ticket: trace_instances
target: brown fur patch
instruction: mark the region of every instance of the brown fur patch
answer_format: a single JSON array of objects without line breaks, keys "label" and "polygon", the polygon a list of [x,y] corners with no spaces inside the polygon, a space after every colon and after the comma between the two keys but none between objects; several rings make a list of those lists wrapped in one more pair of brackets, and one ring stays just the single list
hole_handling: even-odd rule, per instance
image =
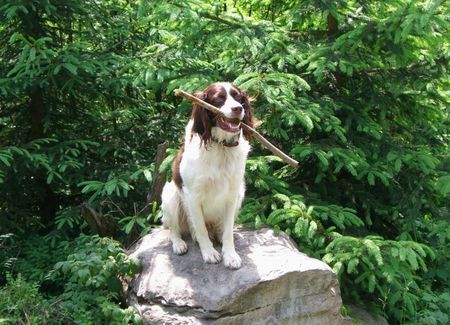
[{"label": "brown fur patch", "polygon": [[215,245],[222,244],[222,240],[221,235],[217,226],[213,223],[206,223],[205,225],[207,229],[209,238]]},{"label": "brown fur patch", "polygon": [[186,215],[185,209],[182,202],[181,201],[178,207],[178,218],[180,233],[182,237],[186,236],[190,233],[189,229],[188,220],[187,213]]},{"label": "brown fur patch", "polygon": [[[208,114],[208,111],[198,105],[194,104],[193,103],[192,116],[193,121],[192,132],[196,133],[200,136],[202,144],[207,144],[211,139],[211,133],[212,123],[210,118]],[[207,101],[206,92],[195,93],[195,96],[203,100]]]},{"label": "brown fur patch", "polygon": [[176,157],[173,163],[172,168],[172,178],[174,182],[179,189],[181,189],[183,185],[183,181],[180,172],[180,165],[184,151],[184,146],[182,146],[178,152]]},{"label": "brown fur patch", "polygon": [[[253,128],[255,128],[256,127],[253,115],[253,109],[251,105],[251,101],[254,100],[248,96],[245,92],[241,91],[241,101],[240,101],[244,109],[245,114],[243,120],[244,123]],[[251,132],[244,129],[243,132],[244,137],[250,142],[251,142],[252,138],[252,134]]]}]

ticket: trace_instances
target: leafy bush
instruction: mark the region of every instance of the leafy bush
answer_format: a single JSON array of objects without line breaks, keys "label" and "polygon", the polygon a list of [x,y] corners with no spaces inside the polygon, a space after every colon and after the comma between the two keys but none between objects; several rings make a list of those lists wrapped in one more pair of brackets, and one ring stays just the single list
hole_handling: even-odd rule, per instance
[{"label": "leafy bush", "polygon": [[19,274],[14,278],[8,272],[6,285],[0,290],[0,298],[6,298],[1,300],[0,307],[0,316],[8,323],[63,323],[92,324],[109,323],[113,324],[140,323],[140,319],[132,307],[124,308],[123,301],[125,295],[123,291],[121,281],[139,271],[139,265],[129,259],[118,242],[108,238],[101,238],[97,236],[82,236],[76,239],[68,241],[61,241],[55,246],[51,246],[50,239],[35,236],[26,240],[22,240],[23,247],[12,265],[8,270]]},{"label": "leafy bush", "polygon": [[20,274],[15,278],[10,274],[7,274],[7,283],[4,287],[0,288],[0,323],[5,324],[39,324],[46,323],[52,315],[56,314],[54,307],[39,293],[37,284],[25,281]]},{"label": "leafy bush", "polygon": [[[428,271],[425,261],[426,256],[434,257],[433,251],[425,245],[410,241],[389,241],[377,236],[367,236],[363,238],[358,238],[347,236],[335,238],[327,247],[323,260],[331,265],[340,278],[344,289],[344,294],[351,295],[354,301],[360,301],[362,297],[368,293],[374,293],[383,304],[378,309],[386,308],[386,312],[393,315],[401,321],[414,316],[421,299],[420,295],[421,289],[418,280]],[[358,284],[357,288],[350,289],[352,283]]]},{"label": "leafy bush", "polygon": [[417,317],[410,322],[412,324],[428,324],[426,325],[448,324],[449,320],[450,310],[450,294],[447,292],[434,292],[428,288],[424,288],[426,289],[421,291],[420,303],[424,306],[418,310]]},{"label": "leafy bush", "polygon": [[12,266],[16,259],[13,254],[12,250],[13,244],[13,236],[12,232],[7,234],[1,234],[0,237],[0,285],[6,282],[6,274],[11,271]]},{"label": "leafy bush", "polygon": [[57,262],[54,268],[53,280],[64,284],[63,292],[60,297],[60,306],[75,323],[106,323],[110,324],[139,323],[140,319],[132,307],[123,309],[119,306],[124,295],[121,280],[134,274],[139,271],[139,265],[127,256],[118,242],[107,238],[101,238],[97,236],[81,236],[71,243],[73,251],[65,261]]}]

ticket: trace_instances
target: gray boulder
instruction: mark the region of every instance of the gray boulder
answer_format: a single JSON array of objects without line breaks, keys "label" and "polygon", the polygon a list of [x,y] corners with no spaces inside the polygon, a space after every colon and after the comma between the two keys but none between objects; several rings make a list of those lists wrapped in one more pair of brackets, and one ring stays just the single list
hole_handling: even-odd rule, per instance
[{"label": "gray boulder", "polygon": [[240,229],[235,229],[235,240],[236,250],[243,260],[242,268],[233,271],[225,268],[223,264],[204,264],[198,245],[188,240],[189,252],[184,256],[173,255],[168,237],[168,230],[156,229],[150,234],[144,237],[129,250],[130,256],[141,261],[143,268],[140,274],[129,282],[128,295],[128,303],[137,309],[147,324],[338,324],[342,324],[340,290],[335,274],[325,263],[309,257],[298,251],[293,242],[284,234],[277,236],[269,228],[257,231]]}]

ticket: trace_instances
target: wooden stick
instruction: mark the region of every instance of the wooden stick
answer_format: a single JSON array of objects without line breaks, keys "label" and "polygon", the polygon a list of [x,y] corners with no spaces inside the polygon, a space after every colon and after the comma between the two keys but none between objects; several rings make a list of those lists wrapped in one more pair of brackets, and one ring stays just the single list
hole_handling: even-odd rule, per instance
[{"label": "wooden stick", "polygon": [[[250,131],[255,138],[260,141],[263,146],[274,154],[279,157],[285,162],[291,166],[296,167],[298,166],[298,161],[295,160],[287,155],[271,143],[266,139],[257,131],[253,128],[249,126],[241,121],[240,123],[241,127],[248,131]],[[212,105],[184,91],[180,89],[175,89],[175,95],[182,97],[188,100],[196,103],[202,107],[216,114],[225,119],[229,120],[219,109]]]}]

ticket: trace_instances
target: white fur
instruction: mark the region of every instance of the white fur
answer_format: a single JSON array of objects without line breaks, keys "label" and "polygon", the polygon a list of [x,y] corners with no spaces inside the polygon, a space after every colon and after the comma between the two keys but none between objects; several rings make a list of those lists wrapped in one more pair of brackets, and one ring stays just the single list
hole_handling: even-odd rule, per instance
[{"label": "white fur", "polygon": [[[180,172],[183,182],[181,191],[172,181],[165,184],[162,195],[163,224],[170,229],[170,237],[173,247],[173,251],[177,254],[184,254],[187,250],[187,245],[180,236],[188,231],[199,244],[204,261],[208,263],[218,263],[223,258],[225,266],[234,270],[241,266],[241,259],[235,250],[233,236],[233,226],[244,196],[245,189],[244,178],[245,164],[250,145],[240,131],[239,138],[239,145],[232,147],[227,147],[215,142],[208,143],[207,148],[202,144],[199,135],[192,132],[192,119],[185,128],[185,147],[180,166]],[[217,127],[212,127],[212,137],[218,140],[231,140],[237,135],[225,131]],[[213,225],[209,227],[222,242],[222,256],[215,249],[209,237],[206,225]],[[238,104],[230,101],[228,107]],[[187,222],[182,222],[187,217]],[[229,94],[229,87],[226,92]],[[227,101],[223,106],[227,105]]]},{"label": "white fur", "polygon": [[[227,94],[227,97],[225,102],[221,108],[220,109],[227,117],[232,118],[236,118],[236,116],[233,116],[233,113],[231,109],[238,106],[242,107],[242,105],[233,98],[230,94],[231,84],[227,82],[221,82],[220,84],[225,90]],[[242,119],[244,116],[244,112],[242,109],[240,116],[237,118]]]}]

